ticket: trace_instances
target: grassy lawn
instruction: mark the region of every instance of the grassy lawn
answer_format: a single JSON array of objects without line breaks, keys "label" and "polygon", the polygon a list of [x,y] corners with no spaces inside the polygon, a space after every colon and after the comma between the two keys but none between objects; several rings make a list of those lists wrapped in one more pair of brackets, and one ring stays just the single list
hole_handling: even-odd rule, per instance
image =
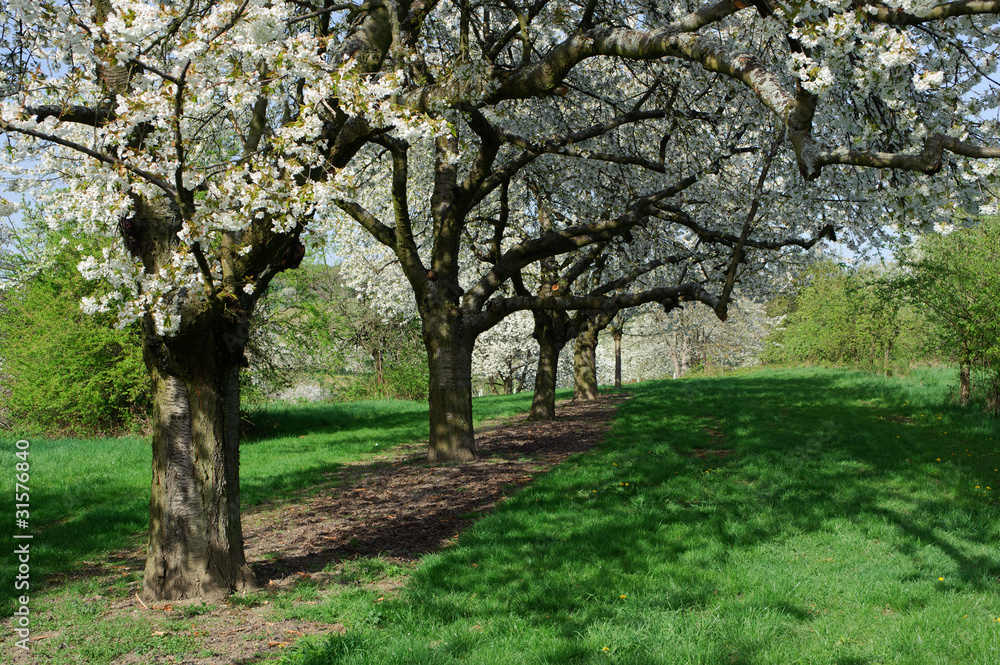
[{"label": "grassy lawn", "polygon": [[465,532],[458,545],[424,560],[400,595],[376,603],[378,591],[343,593],[315,605],[289,605],[280,612],[346,624],[344,635],[302,641],[285,657],[288,663],[870,663],[1000,663],[1000,455],[996,421],[949,406],[941,372],[919,372],[909,379],[884,381],[846,372],[800,370],[763,372],[733,378],[651,383],[631,387],[634,399],[621,408],[613,434],[598,453],[572,459]]},{"label": "grassy lawn", "polygon": [[[26,531],[15,528],[14,495],[16,438],[0,438],[4,461],[0,470],[0,516],[0,539],[6,552],[14,548],[13,533],[33,533],[31,544],[31,592],[44,591],[53,576],[103,561],[108,553],[142,543],[148,523],[150,470],[151,459],[149,441],[135,438],[77,440],[71,439],[31,439],[28,457],[30,468],[30,528]],[[405,443],[427,438],[427,406],[422,403],[398,401],[372,401],[346,404],[273,404],[251,414],[257,432],[241,446],[241,486],[244,504],[255,505],[313,485],[342,464]],[[506,417],[527,409],[531,395],[523,395],[474,400],[476,420]],[[13,598],[21,593],[14,588],[16,557],[0,554],[0,616],[9,616]]]},{"label": "grassy lawn", "polygon": [[[929,369],[896,381],[831,370],[781,370],[732,377],[644,383],[628,387],[634,398],[621,407],[612,433],[598,450],[571,459],[525,488],[463,534],[456,544],[410,568],[375,558],[341,562],[335,586],[307,580],[287,590],[232,597],[230,603],[267,606],[272,621],[315,621],[343,626],[345,632],[295,641],[281,659],[287,663],[774,663],[978,663],[994,665],[1000,657],[1000,422],[954,406],[947,395],[951,373]],[[135,652],[156,652],[159,663],[192,654],[193,640],[156,641],[148,625],[104,626],[88,600],[101,591],[83,581],[56,585],[50,577],[139,542],[147,519],[149,443],[117,441],[32,441],[32,578],[42,622],[72,622],[112,640],[119,632]],[[243,445],[243,497],[252,505],[308,487],[340,464],[426,436],[426,406],[407,403],[369,403],[348,405],[280,406],[258,415],[259,436]],[[14,456],[8,455],[10,471],[0,476],[0,538],[12,544]],[[477,418],[503,417],[527,408],[531,395],[475,400]],[[0,554],[0,599],[6,616],[12,591],[13,557]],[[197,626],[198,606],[185,621]]]}]

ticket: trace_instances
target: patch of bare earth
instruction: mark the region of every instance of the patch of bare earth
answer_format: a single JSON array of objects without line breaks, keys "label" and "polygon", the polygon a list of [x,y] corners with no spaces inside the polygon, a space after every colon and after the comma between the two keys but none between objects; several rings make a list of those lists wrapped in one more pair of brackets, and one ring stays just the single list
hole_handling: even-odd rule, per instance
[{"label": "patch of bare earth", "polygon": [[[127,597],[111,593],[89,599],[101,606],[102,622],[149,622],[153,636],[189,636],[197,645],[187,654],[128,653],[113,663],[178,663],[205,665],[258,662],[275,655],[302,636],[345,631],[344,625],[277,620],[267,599],[308,578],[319,585],[319,597],[310,602],[322,602],[323,594],[337,593],[344,584],[358,584],[342,577],[342,562],[377,554],[392,563],[413,564],[423,555],[453,544],[461,531],[508,496],[572,455],[588,450],[603,438],[617,406],[627,397],[611,394],[593,402],[559,404],[556,420],[544,423],[519,421],[483,426],[475,436],[480,459],[472,463],[432,466],[425,461],[425,444],[412,444],[387,455],[349,465],[329,476],[325,484],[264,506],[250,508],[242,516],[247,557],[265,593],[251,605],[235,597],[207,606],[189,603],[144,603],[133,593]],[[102,580],[142,572],[142,551],[112,554],[107,561],[70,574],[71,578],[90,577]],[[0,644],[3,663],[40,663],[15,648],[9,638]],[[406,581],[398,577],[368,584],[390,595]],[[72,650],[58,631],[39,635],[41,640]],[[9,618],[0,629],[10,634]],[[50,580],[54,592],[61,580]]]},{"label": "patch of bare earth", "polygon": [[707,426],[703,428],[709,439],[708,446],[699,448],[693,448],[687,456],[698,459],[715,458],[723,458],[731,456],[735,453],[734,449],[726,447],[726,437],[724,432],[717,427],[711,426]]}]

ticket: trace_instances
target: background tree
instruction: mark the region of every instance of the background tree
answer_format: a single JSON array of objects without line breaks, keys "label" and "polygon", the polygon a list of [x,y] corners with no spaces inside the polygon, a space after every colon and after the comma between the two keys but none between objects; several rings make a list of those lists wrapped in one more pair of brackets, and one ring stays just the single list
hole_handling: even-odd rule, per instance
[{"label": "background tree", "polygon": [[855,367],[886,373],[907,367],[922,355],[925,321],[911,309],[900,307],[900,301],[883,288],[883,276],[873,268],[850,269],[831,260],[824,260],[813,265],[803,277],[801,287],[794,300],[793,310],[774,332],[769,341],[768,360],[779,362],[829,364]]},{"label": "background tree", "polygon": [[426,397],[427,375],[418,322],[411,313],[373,302],[344,283],[341,265],[329,265],[320,250],[317,257],[276,280],[253,321],[247,350],[254,385],[266,395],[279,397],[312,394],[317,398],[358,399],[379,398],[420,399]]},{"label": "background tree", "polygon": [[777,318],[767,316],[763,306],[738,293],[731,305],[726,323],[720,322],[712,312],[700,307],[681,307],[666,313],[662,308],[651,308],[636,313],[624,330],[623,374],[633,379],[679,378],[696,369],[718,368],[724,370],[755,366],[761,362],[767,336],[778,322]]},{"label": "background tree", "polygon": [[946,235],[927,236],[900,254],[901,272],[892,283],[896,291],[922,310],[933,335],[933,342],[938,350],[959,363],[959,400],[965,406],[973,395],[972,377],[974,369],[981,371],[984,379],[984,397],[987,410],[1000,414],[1000,266],[997,261],[1000,251],[1000,219],[986,218],[968,228],[959,228]]},{"label": "background tree", "polygon": [[538,360],[537,344],[532,338],[532,318],[528,312],[517,312],[503,320],[498,324],[477,338],[472,359],[473,376],[479,378],[495,394],[510,394],[521,392],[534,378]]}]

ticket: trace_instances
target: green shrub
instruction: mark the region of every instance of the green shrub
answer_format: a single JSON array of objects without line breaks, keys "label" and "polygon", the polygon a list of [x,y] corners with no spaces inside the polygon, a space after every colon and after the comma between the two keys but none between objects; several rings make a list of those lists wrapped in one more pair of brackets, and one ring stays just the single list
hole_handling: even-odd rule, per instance
[{"label": "green shrub", "polygon": [[852,270],[826,259],[814,264],[804,276],[805,285],[790,304],[791,312],[784,321],[770,336],[765,359],[773,363],[802,363],[851,367],[890,374],[907,370],[911,363],[924,357],[926,321],[915,310],[900,303],[885,286],[886,277],[869,268]]},{"label": "green shrub", "polygon": [[0,345],[7,392],[5,408],[8,424],[15,430],[34,433],[84,433],[134,431],[143,428],[150,402],[149,378],[142,359],[140,335],[137,325],[116,329],[110,316],[85,314],[80,307],[81,297],[99,295],[101,286],[85,280],[75,269],[79,256],[73,251],[61,251],[53,264],[18,287],[5,293],[0,318]]}]

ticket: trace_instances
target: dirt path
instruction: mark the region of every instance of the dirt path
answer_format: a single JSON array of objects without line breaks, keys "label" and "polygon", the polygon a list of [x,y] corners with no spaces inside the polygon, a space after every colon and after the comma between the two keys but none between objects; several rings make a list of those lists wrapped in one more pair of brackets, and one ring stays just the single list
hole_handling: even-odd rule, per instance
[{"label": "dirt path", "polygon": [[[412,444],[382,457],[346,466],[321,485],[279,501],[247,510],[243,519],[246,554],[262,586],[275,595],[305,579],[327,583],[325,593],[336,593],[341,584],[336,564],[377,554],[391,562],[413,565],[422,555],[452,544],[462,530],[505,498],[573,454],[586,451],[603,438],[622,395],[610,395],[589,403],[561,403],[554,422],[533,424],[519,420],[481,428],[475,435],[481,458],[473,463],[431,466],[425,462],[424,444]],[[234,598],[211,606],[187,603],[145,605],[133,594],[88,599],[102,606],[102,622],[148,622],[153,636],[180,635],[193,638],[197,646],[185,655],[157,653],[128,654],[113,663],[178,663],[208,665],[257,662],[281,650],[303,635],[345,631],[342,625],[276,620],[268,600],[242,604]],[[71,575],[102,577],[142,572],[142,551],[110,555],[111,565],[97,566]],[[29,659],[7,640],[0,647],[3,662],[20,663],[46,662],[43,655]],[[78,648],[58,632],[49,632],[39,639],[68,650]],[[387,593],[405,580],[384,582]]]}]

